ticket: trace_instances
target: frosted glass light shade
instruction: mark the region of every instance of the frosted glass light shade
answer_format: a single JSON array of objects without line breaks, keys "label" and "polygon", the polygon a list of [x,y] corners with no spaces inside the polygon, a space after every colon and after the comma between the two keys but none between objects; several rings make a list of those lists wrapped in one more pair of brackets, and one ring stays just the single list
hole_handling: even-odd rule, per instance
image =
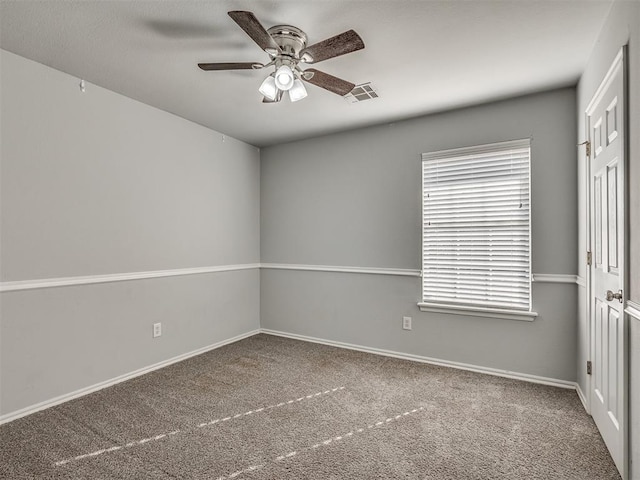
[{"label": "frosted glass light shade", "polygon": [[259,88],[259,92],[265,97],[272,101],[276,98],[278,91],[274,77],[270,75],[264,80]]},{"label": "frosted glass light shade", "polygon": [[284,90],[288,90],[292,87],[295,78],[293,72],[290,67],[286,65],[281,65],[278,69],[275,74],[275,84],[279,89]]},{"label": "frosted glass light shade", "polygon": [[290,102],[295,102],[304,98],[308,95],[305,87],[300,79],[295,79],[292,86],[289,91]]}]

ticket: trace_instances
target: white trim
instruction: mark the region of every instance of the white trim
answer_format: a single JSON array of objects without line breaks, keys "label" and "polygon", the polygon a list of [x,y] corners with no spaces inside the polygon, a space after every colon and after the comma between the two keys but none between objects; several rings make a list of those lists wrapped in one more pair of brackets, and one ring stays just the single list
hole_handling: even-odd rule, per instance
[{"label": "white trim", "polygon": [[[177,276],[223,272],[245,270],[262,268],[267,269],[307,271],[386,275],[394,276],[421,277],[421,270],[410,269],[317,265],[262,263],[227,265],[138,272],[68,277],[0,282],[0,292],[6,292],[59,287],[106,283]],[[576,283],[584,287],[584,279],[575,275],[553,274],[532,274],[532,280],[537,283]]]},{"label": "white trim", "polygon": [[580,387],[579,383],[576,382],[575,386],[578,397],[587,413],[590,414],[590,410],[589,410],[587,398],[586,396]]},{"label": "white trim", "polygon": [[458,369],[508,378],[569,389],[576,389],[575,382],[510,371],[439,359],[369,347],[341,342],[317,338],[304,335],[294,334],[264,328],[260,331],[265,334],[289,338],[347,349],[407,360],[454,368]]},{"label": "white trim", "polygon": [[586,400],[578,384],[573,382],[528,374],[439,359],[340,342],[262,328],[251,331],[169,359],[134,371],[30,406],[4,415],[0,416],[0,425],[7,423],[31,414],[89,394],[151,372],[170,365],[261,333],[358,351],[412,361],[442,366],[518,380],[576,390],[581,401],[586,408]]},{"label": "white trim", "polygon": [[533,312],[517,310],[513,310],[494,308],[488,308],[472,306],[462,306],[443,304],[421,302],[417,304],[420,310],[424,312],[428,312],[449,314],[464,315],[500,319],[524,321],[532,321],[538,316],[538,312]]},{"label": "white trim", "polygon": [[366,267],[336,266],[318,265],[286,264],[263,263],[260,268],[270,269],[289,270],[318,271],[325,272],[355,273],[360,274],[374,274],[400,276],[421,277],[421,270]]},{"label": "white trim", "polygon": [[579,276],[580,275],[576,276],[576,281],[577,285],[583,288],[586,288],[586,281],[585,277]]},{"label": "white trim", "polygon": [[421,158],[423,162],[438,159],[443,159],[471,154],[477,154],[491,152],[496,150],[525,148],[529,148],[531,145],[531,138],[521,139],[487,144],[442,150],[424,153],[422,153]]},{"label": "white trim", "polygon": [[[622,194],[622,222],[618,222],[618,228],[622,228],[620,255],[629,261],[627,257],[629,245],[629,220],[628,216],[629,202],[629,196],[626,186],[626,181],[629,176],[628,168],[629,164],[628,138],[629,128],[628,122],[629,108],[629,87],[627,81],[628,60],[626,46],[622,46],[590,101],[585,111],[586,140],[591,141],[591,116],[596,110],[603,97],[621,70],[622,89],[620,106],[622,111],[619,131],[623,133],[621,141],[621,159],[620,164],[624,179],[618,189]],[[617,415],[622,417],[620,423],[616,425],[619,435],[618,439],[621,443],[622,455],[620,460],[617,448],[612,449],[607,445],[611,452],[622,478],[626,479],[628,475],[629,463],[629,443],[628,439],[629,415],[629,395],[628,388],[629,382],[627,333],[623,328],[622,356],[623,354],[622,371],[623,380],[618,392],[623,400],[622,410]],[[593,301],[595,297],[593,281],[594,277],[595,261],[587,268],[587,314],[588,358],[594,358],[597,353],[595,332],[595,325]],[[587,197],[588,204],[586,229],[587,237],[587,250],[592,251],[592,247],[594,208],[594,193],[591,188],[593,172],[591,168],[595,157],[587,157],[586,167],[587,179]],[[627,291],[628,285],[626,278],[626,261],[620,261],[619,276],[622,280],[622,290]],[[593,382],[593,376],[588,376],[589,402],[593,397],[594,393]]]},{"label": "white trim", "polygon": [[626,307],[623,311],[631,317],[637,320],[640,320],[640,304],[632,301],[628,299]]},{"label": "white trim", "polygon": [[222,272],[243,270],[261,268],[259,263],[245,264],[187,268],[166,270],[98,275],[54,278],[31,280],[0,282],[0,292],[5,292],[47,288],[67,286],[105,283],[155,278],[177,276]]},{"label": "white trim", "polygon": [[168,366],[173,364],[241,340],[257,334],[261,333],[260,328],[252,331],[188,352],[157,363],[84,388],[30,406],[4,415],[0,416],[0,425],[71,400],[97,391]]},{"label": "white trim", "polygon": [[587,116],[591,115],[612,81],[614,79],[618,69],[623,67],[623,62],[624,48],[621,48],[614,59],[603,80],[593,95],[591,100],[585,110]]},{"label": "white trim", "polygon": [[532,281],[536,283],[559,283],[578,284],[578,275],[556,274],[532,274]]}]

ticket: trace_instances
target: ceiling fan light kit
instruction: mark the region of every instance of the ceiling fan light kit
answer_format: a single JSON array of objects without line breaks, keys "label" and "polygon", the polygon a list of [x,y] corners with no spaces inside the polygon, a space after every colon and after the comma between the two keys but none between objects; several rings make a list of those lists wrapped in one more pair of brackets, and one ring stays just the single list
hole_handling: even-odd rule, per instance
[{"label": "ceiling fan light kit", "polygon": [[201,69],[207,71],[241,70],[252,69],[256,70],[274,66],[276,70],[265,78],[258,90],[263,96],[263,103],[276,103],[280,101],[284,92],[288,92],[291,103],[306,98],[307,92],[303,80],[341,96],[346,95],[354,88],[355,84],[314,69],[301,70],[299,63],[307,63],[312,64],[359,50],[364,48],[364,42],[353,29],[307,47],[307,35],[296,27],[285,25],[277,25],[266,30],[252,13],[247,11],[229,11],[229,15],[270,58],[269,62],[265,64],[256,62],[230,63],[198,63]]},{"label": "ceiling fan light kit", "polygon": [[291,88],[289,91],[289,97],[291,102],[295,102],[304,98],[305,98],[308,94],[304,85],[300,79],[295,79]]},{"label": "ceiling fan light kit", "polygon": [[286,65],[282,65],[276,70],[275,81],[277,87],[282,90],[287,91],[292,87],[294,79],[294,74],[290,67]]},{"label": "ceiling fan light kit", "polygon": [[278,92],[278,87],[276,86],[275,75],[270,75],[266,77],[259,88],[259,91],[262,95],[270,100],[275,100]]}]

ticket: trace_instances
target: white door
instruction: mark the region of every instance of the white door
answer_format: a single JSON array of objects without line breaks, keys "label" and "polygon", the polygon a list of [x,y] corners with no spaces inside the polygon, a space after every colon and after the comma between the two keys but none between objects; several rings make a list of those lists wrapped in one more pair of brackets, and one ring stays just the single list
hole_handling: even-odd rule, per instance
[{"label": "white door", "polygon": [[591,414],[623,478],[626,474],[626,424],[627,420],[626,403],[626,364],[624,299],[625,289],[625,108],[624,51],[621,51],[587,109],[586,118],[591,153],[589,161],[590,193],[590,239],[592,254],[590,273],[590,318],[592,375],[590,390]]}]

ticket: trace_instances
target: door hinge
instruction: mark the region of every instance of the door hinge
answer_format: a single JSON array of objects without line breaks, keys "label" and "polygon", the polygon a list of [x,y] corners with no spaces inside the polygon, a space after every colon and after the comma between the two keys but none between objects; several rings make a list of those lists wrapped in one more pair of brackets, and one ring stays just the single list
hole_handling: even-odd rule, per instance
[{"label": "door hinge", "polygon": [[585,145],[585,153],[588,158],[592,157],[591,156],[591,142],[588,140],[584,141],[576,146],[580,146]]},{"label": "door hinge", "polygon": [[587,361],[587,374],[590,375],[592,374],[592,363],[591,361]]},{"label": "door hinge", "polygon": [[587,251],[586,260],[588,266],[591,266],[592,264],[592,253],[591,251]]}]

